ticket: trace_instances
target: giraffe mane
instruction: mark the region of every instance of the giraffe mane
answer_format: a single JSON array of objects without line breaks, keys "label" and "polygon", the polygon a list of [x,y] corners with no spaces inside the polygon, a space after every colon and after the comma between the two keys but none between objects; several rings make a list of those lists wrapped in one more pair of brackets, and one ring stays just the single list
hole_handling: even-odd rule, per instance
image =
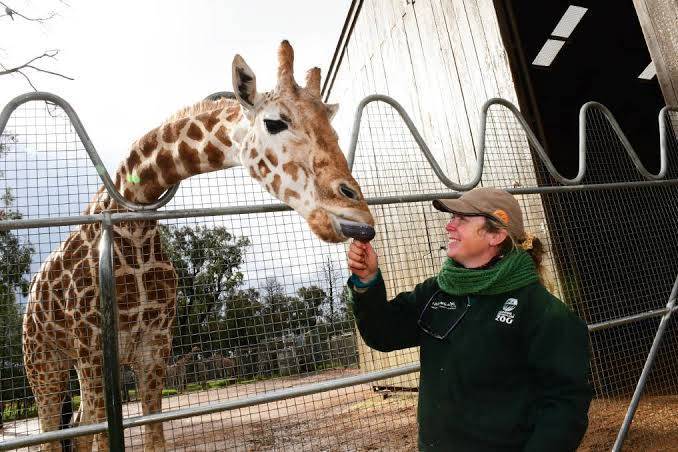
[{"label": "giraffe mane", "polygon": [[176,112],[163,122],[163,125],[188,117],[198,115],[202,113],[218,109],[222,109],[226,107],[237,103],[238,100],[222,98],[217,100],[203,100],[191,105],[182,108]]}]

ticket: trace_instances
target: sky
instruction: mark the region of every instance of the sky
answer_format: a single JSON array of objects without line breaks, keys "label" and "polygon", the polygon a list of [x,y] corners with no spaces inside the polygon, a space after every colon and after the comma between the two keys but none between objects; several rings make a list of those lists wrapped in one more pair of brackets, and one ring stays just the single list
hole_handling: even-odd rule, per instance
[{"label": "sky", "polygon": [[[74,108],[111,175],[126,156],[131,144],[183,106],[194,103],[216,91],[231,91],[231,63],[235,54],[241,54],[256,74],[258,88],[263,91],[273,88],[276,82],[277,50],[280,40],[289,39],[295,50],[295,72],[297,80],[303,81],[305,72],[313,66],[321,67],[325,79],[351,0],[314,1],[308,0],[272,1],[268,0],[226,1],[126,1],[107,2],[72,0],[2,0],[5,4],[27,16],[47,16],[53,9],[58,15],[42,25],[0,16],[0,62],[7,67],[18,65],[48,49],[59,49],[58,59],[39,66],[73,77],[72,81],[28,71],[36,88],[59,95]],[[327,257],[343,255],[343,248],[321,244],[293,213],[252,217],[219,217],[203,220],[208,225],[225,225],[237,234],[252,237],[251,256],[244,270],[250,285],[261,285],[267,277],[280,274],[280,259],[296,262],[294,282],[288,289],[294,290],[311,279]],[[14,205],[28,217],[34,212],[54,216],[79,214],[83,206],[73,196],[88,199],[99,184],[91,175],[90,163],[68,158],[64,149],[58,150],[60,157],[47,157],[49,168],[36,177],[25,170],[40,164],[33,158],[36,150],[19,147],[16,157],[5,156],[7,179],[18,198]],[[274,201],[238,169],[204,175],[186,181],[168,208],[211,207]],[[37,248],[33,271],[67,233],[68,227],[56,235],[33,233],[30,240]],[[2,76],[0,80],[0,107],[16,96],[33,90],[20,76]],[[69,141],[77,138],[69,131],[50,141]],[[295,230],[294,242],[278,239]],[[247,196],[232,191],[247,186]],[[51,143],[45,143],[47,152],[56,152]],[[277,259],[253,257],[264,253]],[[52,133],[38,128],[37,136]],[[310,243],[314,245],[297,246],[292,243]]]},{"label": "sky", "polygon": [[[78,0],[8,0],[2,2],[27,16],[45,16],[54,10],[58,15],[43,25],[19,19],[0,18],[0,62],[8,68],[20,64],[48,49],[59,49],[58,60],[40,64],[43,68],[73,77],[73,81],[31,72],[31,78],[38,89],[59,95],[73,106],[109,171],[113,172],[122,158],[126,157],[130,144],[183,106],[191,104],[216,91],[231,91],[231,62],[235,54],[241,54],[256,74],[258,87],[266,91],[275,85],[277,47],[281,40],[288,39],[295,49],[295,74],[300,81],[307,69],[318,65],[326,75],[351,0],[294,0],[282,1],[264,0],[194,1],[156,0],[107,2]],[[32,90],[21,76],[2,76],[0,80],[0,107],[17,95]]]}]

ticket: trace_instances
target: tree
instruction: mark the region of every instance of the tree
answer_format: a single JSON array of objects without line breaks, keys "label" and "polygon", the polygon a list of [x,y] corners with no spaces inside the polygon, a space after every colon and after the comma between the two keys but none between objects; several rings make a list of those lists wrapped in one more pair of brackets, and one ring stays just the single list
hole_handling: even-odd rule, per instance
[{"label": "tree", "polygon": [[339,296],[338,285],[337,280],[339,276],[339,272],[335,267],[335,265],[331,258],[332,257],[327,257],[324,261],[321,267],[321,277],[327,289],[327,299],[328,311],[327,317],[330,322],[334,321],[336,305],[335,298]]},{"label": "tree", "polygon": [[236,238],[223,227],[210,228],[199,226],[194,228],[186,226],[176,229],[162,226],[160,230],[164,250],[174,265],[178,278],[177,307],[177,317],[174,336],[175,346],[181,354],[186,353],[195,345],[201,346],[208,341],[209,333],[219,329],[218,323],[223,319],[226,307],[226,301],[232,298],[237,288],[242,284],[243,274],[238,270],[244,261],[245,248],[251,244],[247,237]]},{"label": "tree", "polygon": [[298,335],[311,328],[316,326],[322,315],[322,305],[327,299],[327,295],[324,290],[314,285],[300,288],[297,292],[299,299],[294,302],[292,309],[294,314],[293,321],[293,326]]},{"label": "tree", "polygon": [[224,318],[220,326],[218,335],[221,342],[220,349],[232,349],[238,347],[250,347],[258,344],[258,338],[264,333],[264,324],[262,316],[263,307],[260,301],[260,295],[257,290],[251,288],[244,290],[238,289],[226,299]]},{"label": "tree", "polygon": [[[33,89],[37,90],[29,74],[36,73],[43,73],[73,81],[73,78],[52,70],[46,69],[43,63],[50,60],[55,60],[59,52],[59,49],[49,49],[42,51],[42,54],[28,58],[22,63],[9,66],[0,61],[0,76],[7,75],[21,75]],[[0,1],[0,20],[4,20],[9,25],[17,26],[18,24],[27,22],[35,24],[42,24],[56,17],[56,12],[51,11],[44,16],[34,16],[15,9],[7,4]]]},{"label": "tree", "polygon": [[[0,402],[26,396],[23,392],[27,386],[23,372],[21,342],[22,320],[21,310],[16,297],[17,292],[24,296],[28,296],[29,282],[27,278],[34,250],[31,244],[23,241],[11,231],[0,231],[0,379],[3,383],[0,392]],[[21,213],[12,209],[14,198],[10,187],[5,186],[3,194],[0,198],[2,205],[0,209],[0,221],[4,220],[21,219]],[[16,135],[0,135],[0,159],[17,140]],[[0,171],[0,181],[4,180],[4,174]]]}]

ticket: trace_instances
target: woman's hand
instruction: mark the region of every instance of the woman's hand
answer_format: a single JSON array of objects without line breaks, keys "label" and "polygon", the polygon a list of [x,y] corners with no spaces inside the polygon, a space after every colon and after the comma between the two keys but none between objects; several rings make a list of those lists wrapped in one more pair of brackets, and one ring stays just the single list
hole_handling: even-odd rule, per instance
[{"label": "woman's hand", "polygon": [[367,243],[354,240],[351,244],[348,251],[348,266],[351,272],[357,276],[363,283],[367,283],[376,276],[378,268],[378,261],[377,256],[370,243]]}]

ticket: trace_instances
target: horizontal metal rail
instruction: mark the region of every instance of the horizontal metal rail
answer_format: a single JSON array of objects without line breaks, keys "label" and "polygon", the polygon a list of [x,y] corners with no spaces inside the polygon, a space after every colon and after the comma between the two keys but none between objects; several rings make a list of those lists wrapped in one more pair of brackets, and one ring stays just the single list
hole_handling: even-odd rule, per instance
[{"label": "horizontal metal rail", "polygon": [[[413,363],[408,365],[378,371],[285,389],[273,391],[238,399],[202,406],[185,408],[144,416],[133,417],[123,420],[123,429],[159,422],[164,422],[237,409],[343,388],[413,373],[420,370],[420,363]],[[78,436],[102,433],[108,430],[108,422],[102,422],[52,432],[32,434],[26,437],[0,442],[0,451],[29,446],[51,441],[57,441]],[[678,311],[678,305],[650,311],[640,314],[588,325],[589,332],[594,332],[650,318],[660,317],[671,311]]]},{"label": "horizontal metal rail", "polygon": [[[153,423],[164,422],[254,406],[343,388],[399,376],[419,371],[419,362],[385,370],[372,372],[289,388],[264,393],[232,400],[201,406],[184,408],[176,410],[130,418],[123,420],[123,428],[137,427]],[[50,441],[58,441],[72,437],[102,433],[108,430],[108,422],[96,423],[46,433],[32,434],[26,437],[0,442],[0,450],[7,450],[22,447],[27,447]]]},{"label": "horizontal metal rail", "polygon": [[[221,207],[135,212],[111,213],[111,220],[114,224],[125,221],[157,220],[168,219],[191,218],[209,216],[223,216],[291,211],[290,207],[283,204],[277,203],[268,205],[249,205],[234,207]],[[515,195],[568,193],[580,192],[631,189],[674,186],[678,185],[678,179],[668,179],[656,181],[620,182],[589,185],[539,187],[511,188],[505,190]],[[0,231],[16,229],[24,229],[63,226],[98,223],[103,220],[103,214],[94,214],[32,219],[4,220],[0,221]],[[460,197],[464,193],[456,192],[438,192],[425,194],[387,196],[368,198],[366,202],[370,205],[380,205],[419,202],[432,201],[438,199],[452,199]]]},{"label": "horizontal metal rail", "polygon": [[678,306],[669,307],[649,311],[639,314],[619,318],[588,325],[589,332],[595,332],[613,327],[631,323],[651,318],[661,317],[670,312],[678,311]]}]

